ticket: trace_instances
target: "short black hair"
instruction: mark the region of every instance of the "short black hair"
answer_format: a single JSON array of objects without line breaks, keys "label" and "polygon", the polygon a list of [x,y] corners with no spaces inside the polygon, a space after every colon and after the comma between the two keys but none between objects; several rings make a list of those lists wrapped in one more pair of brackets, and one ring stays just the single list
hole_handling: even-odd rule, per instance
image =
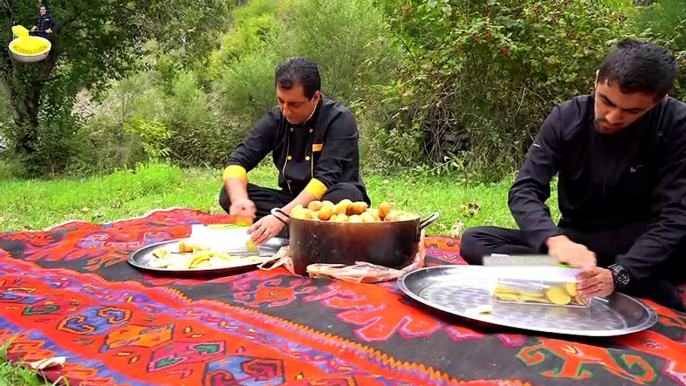
[{"label": "short black hair", "polygon": [[608,54],[599,70],[598,77],[598,82],[606,82],[610,85],[618,84],[622,92],[626,94],[638,92],[648,94],[660,98],[669,93],[673,86],[679,70],[675,57],[668,49],[657,44],[646,41],[634,39],[625,39],[617,43],[616,47]]},{"label": "short black hair", "polygon": [[298,84],[302,85],[306,98],[311,99],[317,91],[320,91],[321,85],[321,81],[318,69],[315,63],[308,59],[301,57],[293,57],[287,59],[284,63],[278,66],[275,72],[275,82],[278,87],[289,90]]},{"label": "short black hair", "polygon": [[44,5],[40,5],[39,9],[42,8],[46,8],[47,11],[47,7]]}]

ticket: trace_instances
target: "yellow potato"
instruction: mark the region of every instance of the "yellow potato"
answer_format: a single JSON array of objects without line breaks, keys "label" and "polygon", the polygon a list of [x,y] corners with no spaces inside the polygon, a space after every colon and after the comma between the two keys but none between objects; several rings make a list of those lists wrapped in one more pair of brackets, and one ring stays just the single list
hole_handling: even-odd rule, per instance
[{"label": "yellow potato", "polygon": [[389,202],[382,202],[379,206],[378,211],[379,209],[379,215],[381,219],[385,219],[386,216],[391,212],[392,208]]},{"label": "yellow potato", "polygon": [[325,221],[329,219],[333,213],[333,204],[329,202],[326,202],[320,209],[318,214],[318,218]]},{"label": "yellow potato", "polygon": [[367,223],[376,222],[376,221],[372,215],[368,212],[365,212],[360,215],[362,221]]},{"label": "yellow potato", "polygon": [[581,295],[577,294],[574,298],[575,302],[579,305],[586,305],[587,303],[586,301]]},{"label": "yellow potato", "polygon": [[241,226],[249,226],[253,224],[253,219],[248,217],[237,216],[236,218],[235,216],[235,224]]},{"label": "yellow potato", "polygon": [[246,247],[247,251],[253,253],[257,253],[258,251],[258,247],[253,241],[249,239],[246,243]]},{"label": "yellow potato", "polygon": [[575,283],[570,283],[565,283],[565,288],[568,293],[573,297],[575,297],[577,294],[577,284]]},{"label": "yellow potato", "polygon": [[381,221],[381,218],[379,213],[379,209],[369,208],[368,210],[367,208],[367,213],[371,214],[375,221]]},{"label": "yellow potato", "polygon": [[349,222],[352,223],[361,223],[362,221],[362,219],[360,215],[351,215],[349,218]]},{"label": "yellow potato", "polygon": [[571,297],[562,286],[554,286],[549,288],[546,292],[546,296],[552,303],[560,305],[565,305],[571,303]]},{"label": "yellow potato", "polygon": [[348,207],[348,214],[351,215],[359,215],[366,211],[368,207],[367,203],[363,202],[356,202],[354,203]]},{"label": "yellow potato", "polygon": [[310,202],[307,208],[313,211],[319,211],[323,205],[322,202],[318,201],[314,201]]},{"label": "yellow potato", "polygon": [[329,219],[330,222],[336,222],[336,219],[338,215],[334,214],[333,213]]},{"label": "yellow potato", "polygon": [[336,215],[336,222],[349,222],[349,217],[345,214],[340,214]]},{"label": "yellow potato", "polygon": [[311,211],[305,209],[300,205],[298,205],[292,209],[290,214],[292,218],[303,219],[311,219],[312,217]]},{"label": "yellow potato", "polygon": [[335,206],[334,213],[337,214],[346,214],[347,216],[349,206],[353,205],[352,204],[352,201],[348,199],[345,199],[341,201],[336,205]]},{"label": "yellow potato", "polygon": [[167,256],[167,250],[162,248],[161,248],[153,251],[152,255],[157,258],[163,258]]},{"label": "yellow potato", "polygon": [[398,211],[392,210],[384,217],[384,221],[387,222],[391,222],[398,221],[399,213]]},{"label": "yellow potato", "polygon": [[181,253],[193,252],[193,245],[191,244],[186,243],[183,241],[181,241],[178,245],[178,252]]}]

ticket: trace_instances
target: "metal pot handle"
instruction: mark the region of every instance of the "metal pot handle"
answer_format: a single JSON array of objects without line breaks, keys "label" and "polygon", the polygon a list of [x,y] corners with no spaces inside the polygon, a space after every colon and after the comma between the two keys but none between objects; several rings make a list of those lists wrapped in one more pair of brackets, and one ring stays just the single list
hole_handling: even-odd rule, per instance
[{"label": "metal pot handle", "polygon": [[[271,210],[271,214],[280,221],[286,226],[289,226],[289,222],[287,221],[290,220],[290,215],[286,213],[282,210],[279,208],[274,208]],[[284,220],[284,219],[280,217],[283,216],[287,219],[287,220]]]},{"label": "metal pot handle", "polygon": [[435,213],[430,214],[427,218],[421,221],[419,225],[419,231],[420,231],[427,227],[437,220],[440,216],[438,212],[433,212]]}]

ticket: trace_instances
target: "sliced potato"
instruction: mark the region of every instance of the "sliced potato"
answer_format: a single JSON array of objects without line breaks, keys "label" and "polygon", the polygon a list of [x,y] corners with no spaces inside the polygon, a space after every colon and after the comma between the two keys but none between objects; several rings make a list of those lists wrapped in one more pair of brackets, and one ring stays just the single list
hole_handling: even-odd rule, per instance
[{"label": "sliced potato", "polygon": [[571,296],[567,292],[562,286],[554,286],[549,288],[546,292],[546,296],[552,303],[560,305],[565,305],[571,303]]}]

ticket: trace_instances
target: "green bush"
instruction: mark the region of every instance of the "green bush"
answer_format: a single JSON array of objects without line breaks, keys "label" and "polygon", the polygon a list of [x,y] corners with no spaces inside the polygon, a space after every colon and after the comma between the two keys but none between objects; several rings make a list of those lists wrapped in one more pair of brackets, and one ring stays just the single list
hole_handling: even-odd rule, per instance
[{"label": "green bush", "polygon": [[630,32],[641,38],[645,38],[665,46],[673,51],[677,57],[681,70],[673,95],[683,101],[686,101],[686,7],[683,0],[660,0],[654,4],[637,8],[637,11],[628,26]]},{"label": "green bush", "polygon": [[[382,90],[379,109],[384,111],[385,132],[377,134],[382,139],[395,141],[386,150],[392,163],[399,166],[421,163],[427,158],[435,162],[443,162],[452,154],[457,154],[470,170],[491,181],[518,168],[534,135],[555,104],[592,90],[594,74],[612,41],[620,35],[627,16],[624,11],[613,11],[601,2],[564,0],[556,1],[543,0],[487,1],[436,0],[411,2],[391,0],[385,3],[398,36],[406,48],[405,60],[399,71],[395,83]],[[408,160],[408,149],[412,149],[413,160]]]},{"label": "green bush", "polygon": [[220,102],[222,116],[245,130],[251,127],[263,115],[277,104],[274,85],[274,69],[284,59],[282,55],[268,46],[244,55],[233,64],[224,68],[222,78],[217,86],[217,97]]},{"label": "green bush", "polygon": [[182,166],[192,166],[205,165],[214,167],[222,165],[231,149],[236,146],[239,140],[232,125],[221,117],[217,110],[213,110],[210,97],[201,87],[196,74],[190,71],[180,72],[173,83],[172,93],[166,101],[167,106],[166,125],[174,130],[174,134],[167,142],[170,148],[170,158]]},{"label": "green bush", "polygon": [[360,98],[364,98],[368,85],[386,84],[393,69],[398,63],[400,52],[390,38],[390,32],[383,14],[370,0],[291,0],[285,23],[284,33],[278,45],[288,48],[288,56],[305,56],[317,62],[323,77],[323,91],[330,97],[349,104]]},{"label": "green bush", "polygon": [[[624,36],[644,37],[662,44],[675,51],[682,69],[673,95],[686,101],[686,11],[682,0],[655,0],[633,3],[621,0],[254,0],[231,11],[231,24],[206,36],[192,50],[155,40],[147,41],[141,61],[147,69],[115,82],[85,117],[68,110],[71,100],[59,105],[50,93],[76,94],[73,84],[52,83],[45,97],[41,124],[35,132],[14,131],[7,96],[0,89],[0,134],[14,143],[39,146],[30,159],[13,156],[4,166],[27,175],[64,172],[78,174],[127,168],[152,158],[164,158],[183,166],[219,166],[260,117],[275,105],[274,68],[289,56],[306,56],[316,61],[321,69],[324,93],[347,104],[358,117],[364,170],[378,173],[411,168],[430,173],[459,172],[463,180],[497,180],[516,171],[542,122],[557,103],[593,90],[594,72],[613,43]],[[179,25],[191,24],[197,15],[191,15]]]},{"label": "green bush", "polygon": [[275,14],[260,14],[244,19],[240,19],[241,21],[233,30],[222,36],[220,49],[212,52],[211,56],[209,72],[211,79],[216,80],[221,80],[223,71],[244,56],[251,54],[263,49],[267,45],[271,43],[281,31],[281,25],[277,20]]}]

